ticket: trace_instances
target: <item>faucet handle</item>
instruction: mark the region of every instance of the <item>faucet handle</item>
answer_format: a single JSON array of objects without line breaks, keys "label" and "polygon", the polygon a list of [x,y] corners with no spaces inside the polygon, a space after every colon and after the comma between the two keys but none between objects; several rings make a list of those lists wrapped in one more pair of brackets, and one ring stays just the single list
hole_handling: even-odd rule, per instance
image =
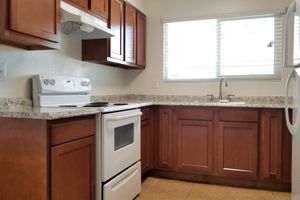
[{"label": "faucet handle", "polygon": [[212,94],[208,94],[206,95],[211,98],[210,99],[209,101],[214,101],[214,95]]},{"label": "faucet handle", "polygon": [[236,96],[233,94],[229,94],[228,93],[227,98],[230,102],[232,100],[231,96],[232,97]]}]

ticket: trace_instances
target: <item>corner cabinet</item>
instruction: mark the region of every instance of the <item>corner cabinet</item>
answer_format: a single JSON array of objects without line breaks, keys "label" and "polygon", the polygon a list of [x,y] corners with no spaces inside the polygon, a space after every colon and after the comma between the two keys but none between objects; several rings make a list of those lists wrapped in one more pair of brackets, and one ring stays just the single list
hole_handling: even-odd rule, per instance
[{"label": "corner cabinet", "polygon": [[0,118],[0,159],[1,163],[0,168],[0,193],[1,199],[59,200],[95,200],[95,139],[96,125],[95,116],[85,116],[72,118],[46,121],[42,120],[7,118]]},{"label": "corner cabinet", "polygon": [[139,11],[129,3],[122,0],[109,0],[109,16],[108,21],[109,27],[116,36],[108,39],[83,40],[82,45],[82,60],[85,61],[102,64],[129,69],[141,69],[145,68],[146,64],[146,57],[145,59],[146,51],[146,16]]},{"label": "corner cabinet", "polygon": [[6,44],[23,48],[31,50],[40,49],[59,49],[60,47],[60,1],[58,0],[42,0],[44,1],[36,0],[2,0],[0,3],[0,42]]}]

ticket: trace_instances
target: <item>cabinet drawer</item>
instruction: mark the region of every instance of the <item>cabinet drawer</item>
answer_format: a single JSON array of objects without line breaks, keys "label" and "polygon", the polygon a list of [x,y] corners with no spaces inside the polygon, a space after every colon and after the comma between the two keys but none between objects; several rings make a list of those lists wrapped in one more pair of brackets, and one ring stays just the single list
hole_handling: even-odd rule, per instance
[{"label": "cabinet drawer", "polygon": [[96,124],[94,116],[93,118],[73,119],[65,121],[56,121],[52,123],[49,124],[50,133],[51,141],[51,145],[56,145],[64,143],[92,135],[95,135],[96,129]]},{"label": "cabinet drawer", "polygon": [[253,110],[235,109],[223,109],[219,111],[219,120],[222,121],[226,121],[243,122],[258,122],[258,112],[257,110]]},{"label": "cabinet drawer", "polygon": [[184,119],[201,120],[213,120],[213,111],[208,109],[202,108],[190,107],[192,108],[179,108],[178,111],[177,115],[178,119]]}]

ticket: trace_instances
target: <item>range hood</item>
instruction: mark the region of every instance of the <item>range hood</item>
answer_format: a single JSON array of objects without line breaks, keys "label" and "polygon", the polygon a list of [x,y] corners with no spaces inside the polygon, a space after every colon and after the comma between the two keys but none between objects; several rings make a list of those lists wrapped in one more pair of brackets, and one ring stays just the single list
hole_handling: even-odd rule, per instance
[{"label": "range hood", "polygon": [[62,1],[61,2],[61,32],[65,33],[65,34],[74,36],[81,39],[100,39],[113,37],[114,35],[110,29],[105,26],[107,26],[106,22],[87,13],[82,11],[81,10]]}]

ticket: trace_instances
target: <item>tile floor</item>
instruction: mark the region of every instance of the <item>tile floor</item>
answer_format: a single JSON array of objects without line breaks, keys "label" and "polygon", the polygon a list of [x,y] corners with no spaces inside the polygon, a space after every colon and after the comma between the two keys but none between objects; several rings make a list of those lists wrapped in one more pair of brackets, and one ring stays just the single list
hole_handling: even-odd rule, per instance
[{"label": "tile floor", "polygon": [[140,195],[135,200],[291,200],[291,196],[290,193],[276,192],[261,190],[248,189],[231,187],[203,184],[186,182],[148,177],[142,184],[142,191]]}]

